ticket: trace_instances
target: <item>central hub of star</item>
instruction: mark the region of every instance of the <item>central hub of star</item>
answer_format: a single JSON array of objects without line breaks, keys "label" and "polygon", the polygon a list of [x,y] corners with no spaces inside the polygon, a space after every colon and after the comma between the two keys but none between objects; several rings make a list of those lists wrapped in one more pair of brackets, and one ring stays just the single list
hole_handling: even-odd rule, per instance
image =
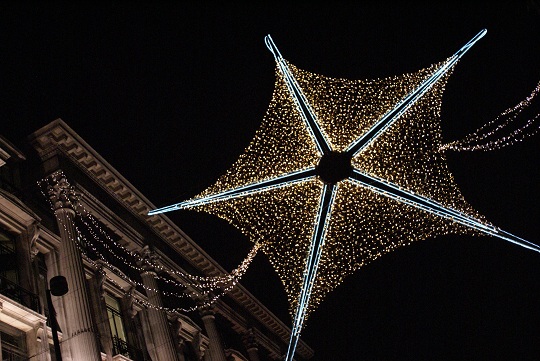
[{"label": "central hub of star", "polygon": [[316,168],[316,173],[325,183],[334,184],[351,176],[353,169],[351,162],[352,157],[348,154],[339,152],[331,152],[322,156]]}]

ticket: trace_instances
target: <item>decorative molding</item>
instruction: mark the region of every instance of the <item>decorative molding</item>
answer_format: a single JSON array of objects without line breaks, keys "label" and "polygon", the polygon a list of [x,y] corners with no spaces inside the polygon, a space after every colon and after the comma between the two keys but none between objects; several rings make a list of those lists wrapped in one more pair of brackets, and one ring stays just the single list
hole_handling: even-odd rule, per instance
[{"label": "decorative molding", "polygon": [[0,167],[6,164],[7,159],[8,159],[12,156],[9,153],[4,150],[5,149],[0,148]]},{"label": "decorative molding", "polygon": [[40,325],[46,322],[46,317],[12,300],[7,296],[0,294],[0,322],[8,324],[24,332],[27,332],[36,328]]},{"label": "decorative molding", "polygon": [[249,361],[247,358],[238,351],[234,349],[227,349],[225,350],[225,354],[226,356],[228,361]]},{"label": "decorative molding", "polygon": [[37,246],[38,239],[40,235],[40,231],[39,222],[35,221],[27,228],[27,232],[29,239],[29,247],[30,257],[31,261],[34,261],[35,257],[39,252],[40,251],[38,245]]},{"label": "decorative molding", "polygon": [[8,159],[22,160],[26,159],[25,155],[12,144],[12,143],[2,136],[0,136],[0,167],[7,163]]},{"label": "decorative molding", "polygon": [[249,328],[242,336],[242,340],[247,350],[254,348],[257,349],[258,345],[253,328]]},{"label": "decorative molding", "polygon": [[175,314],[176,320],[178,325],[177,334],[179,338],[184,340],[188,342],[193,342],[197,335],[203,330],[192,320],[186,315],[179,313]]},{"label": "decorative molding", "polygon": [[41,220],[32,210],[19,199],[10,193],[9,193],[0,188],[0,221],[6,228],[15,233],[19,234],[26,231],[27,227],[36,222]]},{"label": "decorative molding", "polygon": [[156,264],[160,259],[157,253],[151,249],[148,245],[145,245],[138,253],[141,258],[140,260],[137,260],[137,266],[141,267],[145,272],[151,272],[156,273],[155,267],[151,264]]},{"label": "decorative molding", "polygon": [[47,228],[43,227],[42,225],[38,224],[39,230],[39,235],[36,241],[34,246],[38,249],[38,251],[45,254],[53,251],[58,251],[60,246],[61,241],[60,236],[56,234],[52,231]]},{"label": "decorative molding", "polygon": [[64,175],[53,175],[51,181],[52,179],[52,184],[49,184],[47,188],[47,192],[50,199],[52,205],[55,211],[61,209],[69,209],[73,211],[77,208],[78,198],[76,193],[70,185]]},{"label": "decorative molding", "polygon": [[125,310],[128,316],[132,319],[135,317],[140,309],[137,309],[136,305],[135,300],[136,287],[133,285],[128,291],[124,297],[125,306]]}]

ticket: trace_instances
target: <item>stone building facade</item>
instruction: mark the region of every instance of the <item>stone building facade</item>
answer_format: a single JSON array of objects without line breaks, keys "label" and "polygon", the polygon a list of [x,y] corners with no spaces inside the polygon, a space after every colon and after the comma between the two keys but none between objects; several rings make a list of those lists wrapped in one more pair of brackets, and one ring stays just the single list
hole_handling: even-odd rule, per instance
[{"label": "stone building facade", "polygon": [[[57,360],[58,352],[65,361],[131,360],[136,361],[249,361],[282,360],[291,330],[240,284],[214,303],[208,305],[198,284],[182,275],[214,276],[224,274],[225,270],[168,218],[162,215],[148,217],[146,212],[156,207],[62,120],[58,119],[28,136],[28,149],[23,152],[6,139],[0,137],[0,359],[12,361],[26,360],[43,361]],[[139,264],[129,264],[98,259],[87,253],[76,216],[83,208],[112,243],[116,242],[138,257]],[[198,312],[171,311],[170,302],[160,290],[163,269],[174,270],[175,282],[183,285],[183,292],[189,296],[189,301],[199,301]],[[59,275],[67,280],[68,292],[62,295],[46,297],[52,287],[50,280]],[[298,360],[309,360],[314,353],[309,346],[301,341],[297,350]],[[57,317],[59,350],[55,352],[53,312]]]}]

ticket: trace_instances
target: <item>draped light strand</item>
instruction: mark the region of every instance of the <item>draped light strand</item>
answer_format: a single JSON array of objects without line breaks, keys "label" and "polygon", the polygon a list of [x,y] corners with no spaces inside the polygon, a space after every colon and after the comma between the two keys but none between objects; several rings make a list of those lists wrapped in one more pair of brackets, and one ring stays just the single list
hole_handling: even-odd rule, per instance
[{"label": "draped light strand", "polygon": [[[255,245],[244,260],[239,267],[232,271],[231,273],[217,276],[199,276],[190,274],[179,270],[173,269],[151,261],[145,258],[141,258],[139,254],[126,248],[118,242],[113,240],[109,235],[99,224],[95,218],[86,208],[83,203],[79,202],[85,214],[78,213],[78,214],[84,223],[84,218],[88,218],[91,222],[109,242],[130,256],[135,258],[139,261],[145,262],[146,264],[159,270],[170,274],[172,273],[184,278],[186,278],[196,282],[202,287],[215,287],[214,285],[218,283],[229,283],[235,278],[241,277],[246,271],[251,261],[256,254],[261,245]],[[125,259],[120,259],[131,267],[141,272],[144,268],[135,266],[129,262],[125,261]],[[113,250],[109,247],[108,243],[103,242],[98,236],[96,240],[100,241],[108,250],[116,256]]]},{"label": "draped light strand", "polygon": [[[164,295],[184,299],[188,297],[199,299],[207,299],[202,304],[191,308],[169,308],[152,305],[147,301],[141,300],[141,304],[172,312],[177,311],[187,312],[213,304],[217,299],[226,294],[236,286],[246,271],[259,250],[265,242],[256,242],[240,265],[229,274],[205,277],[193,275],[166,267],[142,257],[136,252],[129,250],[113,239],[84,206],[79,195],[67,180],[65,183],[76,197],[78,203],[73,208],[77,217],[91,236],[89,239],[81,230],[77,224],[74,225],[78,238],[75,242],[82,255],[94,265],[98,265],[91,258],[81,244],[90,249],[108,269],[123,280],[149,291],[159,292]],[[109,262],[107,258],[97,247],[97,241],[110,254],[125,265],[139,272],[143,272],[145,268],[136,265],[125,257],[119,254],[110,247],[110,243],[133,258],[168,274],[172,278],[167,278],[156,274],[156,278],[164,282],[181,288],[182,292],[172,292],[154,289],[132,279],[114,265]],[[50,180],[53,184],[62,178],[67,179],[62,171],[57,171],[50,176],[37,182],[42,195],[46,198],[53,212],[54,206],[50,198],[45,194],[43,184],[51,185]],[[172,274],[192,280],[194,285],[201,292],[186,293],[186,285],[173,279]],[[60,225],[67,231],[67,227],[63,223],[61,219],[57,217]],[[119,286],[114,280],[107,276],[109,280]]]},{"label": "draped light strand", "polygon": [[[170,312],[192,312],[202,308],[211,306],[222,296],[226,294],[236,286],[237,282],[233,282],[228,286],[222,289],[222,293],[216,293],[212,294],[210,291],[199,293],[194,292],[191,296],[195,299],[202,301],[198,304],[188,308],[179,307],[173,308],[156,305],[132,294],[141,305],[163,311]],[[164,295],[169,296],[184,297],[177,294],[159,290],[146,286],[140,282],[132,279],[115,266],[108,262],[101,252],[91,244],[85,244],[96,254],[109,270],[128,283],[138,286],[150,291],[159,292]],[[100,271],[106,278],[127,296],[131,292],[126,292],[122,286],[117,281],[112,278],[102,269],[103,267],[95,261],[88,255],[86,250],[81,245],[81,241],[87,241],[86,237],[76,228],[78,233],[79,239],[74,241],[82,256],[85,259],[96,269]],[[68,233],[68,228],[63,222],[61,218],[57,217],[59,225]]]},{"label": "draped light strand", "polygon": [[[142,262],[161,271],[171,274],[172,273],[184,278],[197,282],[199,286],[209,288],[207,287],[215,288],[217,284],[226,284],[242,277],[248,269],[249,265],[257,253],[258,250],[263,246],[262,242],[257,242],[245,258],[236,269],[234,269],[231,273],[217,276],[200,276],[194,275],[164,266],[141,257],[138,253],[130,250],[111,238],[107,232],[100,226],[98,222],[86,208],[80,200],[80,196],[77,195],[79,202],[79,207],[75,207],[75,211],[77,215],[86,226],[95,239],[101,243],[114,256],[130,267],[140,272],[144,271],[143,267],[139,267],[130,262],[123,257],[116,254],[108,244],[112,244],[122,251]],[[109,241],[106,243],[91,229],[92,227],[83,219],[88,218],[94,227]],[[50,176],[54,178],[65,177],[64,173],[59,171]],[[40,187],[42,194],[47,198],[44,192]],[[45,180],[38,182],[39,186]],[[51,207],[53,207],[52,203],[48,200]],[[78,210],[83,209],[83,214]],[[73,187],[69,185],[72,189],[74,191]]]},{"label": "draped light strand", "polygon": [[[150,302],[135,295],[133,292],[125,291],[123,287],[115,280],[109,276],[106,272],[102,270],[99,264],[93,260],[85,253],[83,249],[79,247],[82,257],[94,267],[111,283],[126,296],[132,296],[135,300],[138,303],[144,307],[151,308],[162,311],[175,312],[192,312],[198,310],[200,306],[193,306],[189,308],[169,308],[161,306],[156,305]],[[130,278],[127,278],[126,281]]]},{"label": "draped light strand", "polygon": [[[478,150],[487,151],[494,150],[513,145],[540,132],[540,124],[537,122],[540,117],[540,113],[531,118],[522,126],[512,131],[507,135],[491,140],[487,140],[491,137],[495,137],[503,130],[509,126],[513,125],[522,111],[530,105],[533,99],[537,96],[540,91],[540,82],[528,97],[513,107],[507,109],[493,120],[487,123],[461,140],[456,141],[445,144],[440,147],[441,151],[447,150],[462,151],[474,151]],[[502,120],[507,116],[507,120]]]},{"label": "draped light strand", "polygon": [[[129,267],[137,271],[141,272],[145,271],[143,267],[139,267],[114,251],[106,242],[93,231],[90,225],[81,218],[81,220],[88,230],[94,239],[107,249],[108,253]],[[206,282],[198,282],[197,285],[200,288],[206,288],[215,289],[231,282],[234,277],[230,277],[226,278],[217,278],[213,280],[206,280]],[[158,274],[157,273],[156,278],[160,279],[167,283],[175,285],[184,289],[185,285],[174,280],[163,277]],[[259,246],[254,246],[240,267],[247,263],[246,267],[253,258]],[[127,252],[129,251],[111,239],[103,229],[97,225],[93,225],[98,227],[107,237],[107,238],[121,249]],[[143,260],[134,251],[129,254],[138,259],[139,260]],[[178,272],[182,276],[186,274],[183,272]],[[243,274],[236,269],[236,273]],[[78,233],[83,237],[82,233]],[[80,231],[77,227],[77,231],[80,232]],[[169,274],[172,272],[166,272]]]},{"label": "draped light strand", "polygon": [[[75,224],[75,229],[77,233],[77,239],[74,241],[82,256],[92,264],[96,269],[101,269],[100,265],[89,256],[86,248],[90,248],[93,253],[98,256],[101,262],[116,275],[123,280],[131,284],[142,287],[144,289],[149,291],[160,292],[167,296],[174,296],[178,298],[185,298],[190,295],[184,294],[180,294],[163,291],[158,290],[147,286],[142,283],[132,279],[123,272],[117,267],[109,262],[103,254],[97,249],[93,243],[89,242],[87,237],[81,233],[80,229]],[[67,233],[68,229],[60,217],[57,217],[58,223]],[[198,293],[194,293],[190,296],[198,296]],[[80,246],[84,243],[84,247]]]}]

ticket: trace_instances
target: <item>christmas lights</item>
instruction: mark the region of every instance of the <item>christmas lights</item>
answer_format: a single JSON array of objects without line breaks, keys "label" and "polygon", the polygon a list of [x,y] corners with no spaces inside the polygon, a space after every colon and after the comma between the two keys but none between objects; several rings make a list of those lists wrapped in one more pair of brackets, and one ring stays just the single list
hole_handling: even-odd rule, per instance
[{"label": "christmas lights", "polygon": [[261,248],[280,277],[288,297],[293,324],[286,361],[292,360],[304,322],[325,296],[353,272],[384,254],[415,241],[446,234],[491,235],[539,252],[540,247],[491,225],[464,200],[447,167],[445,155],[441,151],[440,109],[445,85],[457,61],[486,33],[484,29],[447,60],[413,73],[382,79],[357,81],[331,78],[299,69],[285,60],[269,36],[264,39],[276,61],[276,80],[274,94],[267,112],[252,142],[231,168],[210,187],[190,200],[149,212],[153,214],[184,208],[190,208],[216,215],[228,221],[253,241],[265,240]]},{"label": "christmas lights", "polygon": [[[53,210],[58,206],[59,200],[75,212],[75,221],[74,226],[78,237],[73,240],[76,244],[83,257],[98,269],[102,269],[88,253],[98,258],[101,263],[114,274],[128,283],[142,288],[148,291],[159,292],[164,295],[184,299],[189,298],[198,303],[190,308],[171,308],[155,305],[145,300],[137,298],[138,302],[144,306],[172,312],[188,312],[210,306],[235,287],[247,270],[251,262],[265,242],[256,242],[240,265],[229,274],[214,276],[202,276],[194,275],[166,267],[158,262],[153,262],[151,258],[143,257],[137,252],[129,250],[113,239],[85,207],[80,196],[61,171],[57,171],[48,177],[38,182],[41,191]],[[109,261],[107,257],[99,248],[101,248],[126,266],[140,273],[149,267],[163,272],[165,276],[156,273],[155,277],[170,285],[178,287],[181,291],[173,292],[154,289],[142,283],[131,278]],[[188,293],[186,285],[176,280],[174,276],[179,276],[191,282],[190,286],[197,291]],[[127,294],[107,273],[103,273],[109,281],[116,285]],[[64,225],[62,219],[58,218],[59,225],[67,230],[67,225]],[[61,186],[66,192],[55,192]],[[60,194],[61,199],[57,199],[56,194]],[[84,226],[84,232],[79,226]]]},{"label": "christmas lights", "polygon": [[[498,149],[512,145],[538,133],[540,130],[540,124],[534,127],[535,123],[540,117],[540,113],[526,121],[524,125],[512,131],[507,136],[500,136],[499,133],[517,121],[521,112],[530,105],[533,99],[537,96],[540,91],[540,82],[529,96],[515,106],[507,109],[492,121],[484,125],[461,140],[448,143],[441,146],[439,150],[470,151],[482,150],[486,151]],[[505,116],[509,118],[504,120]]]}]

